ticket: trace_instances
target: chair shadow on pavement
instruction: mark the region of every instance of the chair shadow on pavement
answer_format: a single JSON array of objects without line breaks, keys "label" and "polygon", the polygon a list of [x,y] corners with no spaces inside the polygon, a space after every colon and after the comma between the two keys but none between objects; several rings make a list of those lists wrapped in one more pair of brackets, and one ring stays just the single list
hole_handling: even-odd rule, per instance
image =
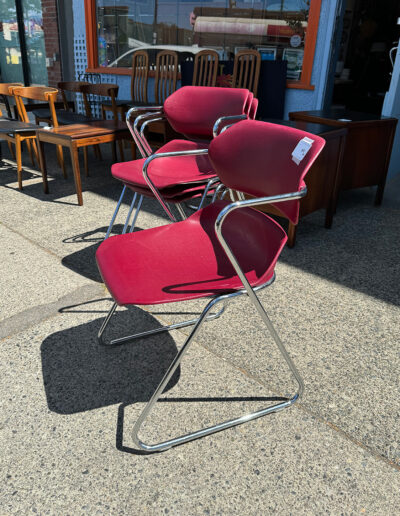
[{"label": "chair shadow on pavement", "polygon": [[[177,348],[173,339],[167,332],[120,346],[108,348],[98,345],[97,334],[103,319],[99,319],[51,334],[41,344],[41,355],[43,380],[48,407],[51,411],[61,414],[72,414],[120,403],[130,404],[139,401],[148,401],[177,352]],[[106,342],[112,338],[159,327],[158,321],[148,313],[138,308],[134,307],[129,310],[118,312],[114,315],[109,329],[105,333]],[[179,368],[165,390],[168,390],[177,383],[180,373]]]},{"label": "chair shadow on pavement", "polygon": [[[66,415],[93,410],[119,403],[116,430],[116,448],[122,452],[140,455],[147,454],[147,452],[123,445],[125,408],[137,402],[148,402],[178,351],[172,336],[167,332],[120,346],[108,348],[100,346],[97,341],[97,333],[104,318],[100,318],[93,321],[50,334],[41,344],[42,375],[48,408],[55,413]],[[161,326],[155,318],[148,313],[136,307],[114,314],[110,329],[104,335],[107,342],[113,338],[131,333],[153,329]],[[157,402],[180,403],[264,401],[271,402],[286,401],[287,398],[276,396],[245,396],[241,397],[174,397],[162,398]],[[181,370],[179,366],[163,392],[169,391],[179,382]]]}]

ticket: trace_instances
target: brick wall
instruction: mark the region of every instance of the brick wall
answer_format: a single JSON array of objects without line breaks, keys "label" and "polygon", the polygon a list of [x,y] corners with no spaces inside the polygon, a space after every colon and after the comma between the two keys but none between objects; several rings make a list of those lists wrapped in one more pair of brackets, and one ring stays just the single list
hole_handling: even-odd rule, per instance
[{"label": "brick wall", "polygon": [[58,60],[53,62],[53,65],[47,68],[48,74],[48,82],[49,86],[56,87],[58,82],[62,80],[62,76],[60,56],[57,7],[56,0],[41,0],[42,5],[43,25],[45,43],[46,57],[53,59],[55,53],[57,54]]}]

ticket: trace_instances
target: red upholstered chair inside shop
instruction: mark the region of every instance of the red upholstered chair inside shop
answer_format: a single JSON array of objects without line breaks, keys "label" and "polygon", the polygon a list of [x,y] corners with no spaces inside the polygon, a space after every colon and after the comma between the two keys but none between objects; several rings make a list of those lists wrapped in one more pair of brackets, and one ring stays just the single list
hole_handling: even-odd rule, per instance
[{"label": "red upholstered chair inside shop", "polygon": [[[167,98],[163,106],[132,108],[127,114],[127,122],[133,137],[142,155],[142,159],[114,164],[111,169],[113,177],[121,181],[124,186],[106,234],[106,239],[110,234],[127,188],[135,193],[122,232],[133,231],[144,197],[156,197],[171,221],[177,220],[169,204],[175,205],[182,219],[187,218],[180,202],[197,197],[201,197],[200,207],[211,187],[217,183],[218,179],[207,156],[207,150],[211,139],[227,125],[248,118],[255,118],[258,102],[248,90],[242,89],[186,86],[179,89]],[[145,132],[155,121],[159,124],[161,120],[167,120],[176,132],[184,135],[187,139],[175,139],[165,144],[154,153],[145,136]],[[132,214],[137,200],[136,210],[131,223]]]},{"label": "red upholstered chair inside shop", "polygon": [[[325,141],[321,138],[293,128],[256,121],[240,121],[213,139],[209,147],[209,158],[216,173],[227,188],[245,193],[255,198],[233,202],[219,200],[199,210],[183,221],[130,234],[114,236],[106,240],[99,246],[96,256],[98,266],[103,279],[115,302],[100,329],[98,337],[100,344],[111,346],[186,326],[194,327],[135,424],[133,434],[135,445],[147,451],[161,451],[171,447],[256,418],[290,406],[300,397],[303,387],[301,377],[279,338],[255,292],[270,285],[274,280],[274,267],[288,237],[277,222],[254,207],[267,203],[278,205],[291,217],[295,216],[293,203],[306,194],[303,178],[323,148]],[[141,426],[181,362],[182,358],[204,322],[220,316],[227,301],[243,295],[251,301],[270,332],[277,346],[298,384],[298,390],[294,395],[250,414],[155,444],[146,444],[137,436]],[[118,305],[145,305],[189,300],[204,297],[211,298],[198,318],[111,341],[106,344],[103,335]]]}]

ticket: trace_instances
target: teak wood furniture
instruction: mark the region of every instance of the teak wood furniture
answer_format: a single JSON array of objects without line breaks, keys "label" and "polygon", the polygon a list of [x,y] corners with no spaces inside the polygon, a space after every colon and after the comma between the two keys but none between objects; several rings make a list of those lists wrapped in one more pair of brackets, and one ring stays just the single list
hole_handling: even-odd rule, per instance
[{"label": "teak wood furniture", "polygon": [[194,67],[192,83],[193,86],[209,86],[213,87],[216,86],[217,72],[218,72],[219,56],[217,52],[211,49],[207,49],[199,52],[195,55],[194,62]]},{"label": "teak wood furniture", "polygon": [[43,146],[45,142],[66,147],[70,150],[72,164],[77,197],[79,205],[83,205],[82,191],[80,173],[78,154],[78,148],[105,143],[115,142],[124,139],[130,139],[130,133],[126,123],[116,120],[102,120],[88,123],[89,124],[75,124],[54,128],[37,130],[36,134],[39,147],[39,154],[45,193],[49,193],[47,178],[47,173],[45,157]]},{"label": "teak wood furniture", "polygon": [[[148,87],[149,65],[149,58],[148,53],[144,50],[134,52],[132,58],[131,87],[131,100],[117,100],[115,101],[117,113],[121,116],[123,120],[124,115],[129,108],[135,105],[148,105]],[[104,119],[106,111],[113,111],[112,103],[109,101],[104,101],[101,106]]]},{"label": "teak wood furniture", "polygon": [[260,72],[261,60],[261,56],[258,51],[249,49],[250,50],[241,50],[235,55],[232,79],[232,87],[237,88],[247,88],[257,97],[257,92]]},{"label": "teak wood furniture", "polygon": [[[18,183],[19,189],[22,190],[22,167],[21,144],[24,140],[28,145],[36,137],[36,131],[37,127],[35,125],[6,118],[0,117],[0,140],[4,140],[8,142],[9,146],[14,142],[16,149],[16,157],[17,165]],[[31,155],[31,159],[33,163],[32,151],[30,145],[27,146]],[[0,149],[0,160],[1,158],[1,147]]]},{"label": "teak wood furniture", "polygon": [[[341,178],[342,164],[347,131],[343,128],[299,121],[285,121],[269,120],[272,122],[291,127],[316,135],[325,139],[326,144],[321,153],[311,167],[305,179],[308,194],[299,201],[299,219],[317,210],[321,209],[325,209],[325,227],[329,229],[332,225],[333,217],[335,211]],[[289,220],[288,231],[288,247],[294,247],[296,239],[297,225]],[[285,216],[276,208],[269,205],[258,209],[280,216]]]},{"label": "teak wood furniture", "polygon": [[330,109],[328,110],[304,111],[289,113],[290,119],[323,124],[347,129],[347,134],[342,165],[340,190],[371,186],[378,186],[375,198],[375,204],[380,205],[382,201],[395,131],[398,119],[357,112],[348,111],[343,109]]},{"label": "teak wood furniture", "polygon": [[[29,123],[29,118],[24,104],[23,99],[29,99],[48,103],[48,105],[54,125],[58,125],[55,113],[55,108],[54,104],[58,93],[57,89],[44,86],[31,87],[11,86],[9,90],[15,98],[16,105],[19,117],[22,122]],[[11,135],[9,141],[15,142],[16,150],[16,155],[18,179],[19,189],[22,189],[22,168],[21,141],[26,139],[32,162],[34,162],[30,148],[30,143],[38,161],[39,161],[36,144],[36,134],[33,132],[31,134],[25,133],[22,137],[21,134]],[[57,154],[58,160],[62,167],[64,177],[66,176],[61,147],[57,147]],[[29,144],[27,140],[32,140]]]}]

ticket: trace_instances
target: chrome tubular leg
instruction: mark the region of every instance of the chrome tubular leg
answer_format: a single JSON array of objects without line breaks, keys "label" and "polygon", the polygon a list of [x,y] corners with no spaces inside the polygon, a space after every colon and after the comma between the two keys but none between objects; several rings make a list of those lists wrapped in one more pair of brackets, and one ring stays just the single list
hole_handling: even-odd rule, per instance
[{"label": "chrome tubular leg", "polygon": [[117,303],[114,303],[106,317],[103,322],[99,330],[98,335],[98,341],[101,345],[105,345],[104,341],[103,340],[103,334],[111,319],[117,307]]},{"label": "chrome tubular leg", "polygon": [[[112,340],[110,343],[106,343],[103,338],[103,334],[111,319],[117,307],[117,303],[114,303],[109,313],[103,322],[98,334],[98,341],[100,345],[107,347],[117,346],[123,344],[142,338],[143,338],[163,332],[195,325],[200,318],[197,318],[169,325],[123,337]],[[206,320],[209,321],[219,318],[225,310],[225,306],[224,304],[218,312],[208,315]]]},{"label": "chrome tubular leg", "polygon": [[219,178],[212,178],[212,179],[208,181],[207,185],[201,198],[201,200],[197,209],[199,210],[202,208],[206,198],[210,189],[214,184],[215,183],[220,181]]},{"label": "chrome tubular leg", "polygon": [[122,232],[122,234],[125,234],[127,230],[132,213],[134,208],[137,197],[137,193],[135,193],[132,200],[124,226]]},{"label": "chrome tubular leg", "polygon": [[108,228],[104,239],[106,239],[109,237],[113,226],[117,215],[119,211],[123,198],[125,194],[126,189],[126,185],[124,185],[119,199],[115,210],[112,217]]},{"label": "chrome tubular leg", "polygon": [[182,220],[186,220],[187,217],[185,213],[181,204],[179,203],[177,203],[176,206],[177,209],[182,219]]},{"label": "chrome tubular leg", "polygon": [[[256,308],[265,323],[295,378],[298,384],[298,390],[292,397],[263,409],[202,429],[171,439],[156,444],[150,445],[146,444],[139,439],[138,433],[142,425],[170,379],[181,362],[183,357],[199,330],[208,312],[216,302],[222,299],[217,298],[209,302],[189,336],[171,364],[167,372],[151,398],[146,405],[134,426],[133,431],[133,440],[138,447],[148,452],[157,452],[166,450],[172,447],[231,427],[236,426],[261,417],[269,413],[275,412],[289,407],[297,401],[303,392],[303,382],[298,372],[289,356],[259,300],[254,293]],[[250,296],[253,302],[254,298]]]},{"label": "chrome tubular leg", "polygon": [[220,193],[222,191],[226,189],[225,185],[221,184],[215,189],[212,199],[212,202],[216,202],[215,201]]},{"label": "chrome tubular leg", "polygon": [[143,195],[140,195],[138,203],[136,210],[129,232],[133,232],[135,227],[138,216],[141,208],[144,197]]},{"label": "chrome tubular leg", "polygon": [[304,389],[304,383],[297,369],[289,355],[265,310],[254,290],[247,292],[251,300],[268,329],[276,344],[279,350],[287,364],[295,379],[298,385],[298,389],[295,395],[286,402],[285,403],[285,407],[294,403],[300,398],[303,393]]}]

